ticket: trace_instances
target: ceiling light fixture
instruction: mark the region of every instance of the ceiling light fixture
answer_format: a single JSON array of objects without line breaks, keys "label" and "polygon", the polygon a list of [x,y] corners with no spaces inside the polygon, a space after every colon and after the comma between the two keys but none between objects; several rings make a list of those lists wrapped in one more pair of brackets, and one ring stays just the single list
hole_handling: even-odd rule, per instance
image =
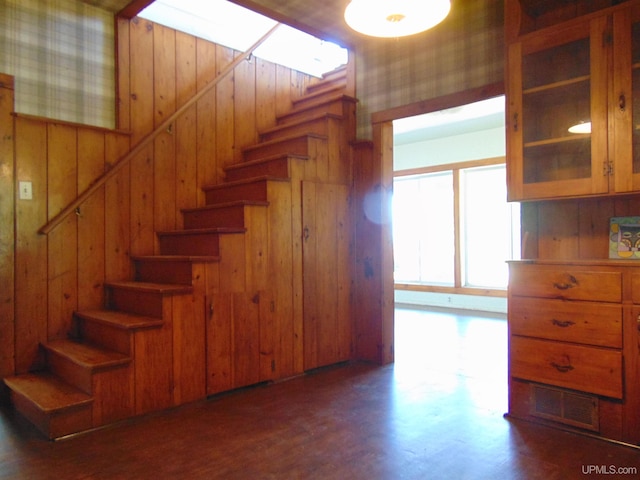
[{"label": "ceiling light fixture", "polygon": [[570,133],[579,134],[587,134],[591,133],[591,122],[587,121],[580,121],[579,123],[571,126],[568,130]]},{"label": "ceiling light fixture", "polygon": [[411,35],[422,32],[436,25],[446,18],[450,10],[450,0],[352,0],[345,9],[344,16],[346,23],[354,30],[369,36],[391,38]]}]

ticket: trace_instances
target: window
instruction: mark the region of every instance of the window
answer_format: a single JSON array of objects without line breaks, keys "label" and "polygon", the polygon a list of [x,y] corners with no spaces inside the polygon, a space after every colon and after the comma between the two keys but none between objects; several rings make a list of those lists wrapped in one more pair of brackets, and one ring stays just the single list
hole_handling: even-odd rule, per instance
[{"label": "window", "polygon": [[506,177],[505,164],[493,162],[471,162],[439,168],[430,168],[425,173],[397,176],[394,181],[393,210],[393,233],[395,266],[394,277],[396,283],[402,283],[457,288],[506,289],[508,281],[507,260],[519,257],[520,236],[519,205],[506,203]]},{"label": "window", "polygon": [[[245,51],[278,22],[226,0],[156,0],[138,15],[143,18],[231,48],[240,51]],[[280,25],[276,31],[261,45],[253,52],[256,57],[319,77],[323,74],[347,63],[348,51],[332,42],[324,41],[286,25]]]}]

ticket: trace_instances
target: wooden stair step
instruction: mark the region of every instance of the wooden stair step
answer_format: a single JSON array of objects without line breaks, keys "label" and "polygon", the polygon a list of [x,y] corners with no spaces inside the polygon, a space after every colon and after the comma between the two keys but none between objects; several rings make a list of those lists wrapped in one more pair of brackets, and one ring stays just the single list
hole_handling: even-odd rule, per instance
[{"label": "wooden stair step", "polygon": [[4,378],[4,382],[11,391],[30,399],[38,409],[45,413],[59,412],[65,410],[92,404],[93,398],[75,387],[63,381],[49,372],[37,372]]},{"label": "wooden stair step", "polygon": [[89,310],[87,311],[79,311],[74,313],[75,337],[86,342],[100,345],[126,355],[131,355],[134,349],[132,335],[136,332],[159,328],[164,325],[164,319],[116,310]]},{"label": "wooden stair step", "polygon": [[164,311],[164,298],[168,296],[190,294],[194,291],[192,285],[154,283],[150,282],[122,281],[120,282],[110,282],[105,284],[107,301],[106,304],[108,310],[117,310],[130,313],[162,319]]},{"label": "wooden stair step", "polygon": [[307,156],[310,148],[311,142],[315,140],[327,140],[326,136],[309,133],[303,133],[268,141],[263,142],[250,146],[244,148],[242,152],[244,161],[258,160],[276,155],[292,155]]},{"label": "wooden stair step", "polygon": [[181,294],[192,293],[192,287],[180,284],[171,284],[148,282],[124,281],[117,281],[115,282],[109,282],[105,285],[109,288],[141,292],[156,293],[163,295]]},{"label": "wooden stair step", "polygon": [[304,99],[294,100],[292,109],[287,112],[277,116],[277,124],[280,125],[299,122],[316,115],[320,113],[330,113],[343,116],[345,104],[356,104],[358,100],[351,96],[342,93],[338,93],[333,95],[315,97],[308,99]]},{"label": "wooden stair step", "polygon": [[305,95],[298,98],[294,99],[294,102],[304,100],[312,100],[319,97],[327,95],[332,95],[336,93],[340,93],[344,91],[346,84],[338,80],[332,82],[330,81],[323,82],[321,81],[307,87]]},{"label": "wooden stair step", "polygon": [[291,160],[307,160],[309,155],[292,155],[286,154],[278,154],[257,159],[258,160],[246,161],[232,165],[225,168],[225,181],[228,183],[240,181],[246,181],[252,179],[264,177],[287,179],[291,177],[290,166]]},{"label": "wooden stair step", "polygon": [[51,439],[57,438],[88,429],[92,427],[92,410],[93,398],[87,394],[47,372],[39,372],[4,378],[5,385],[10,389],[11,399],[15,409],[30,421],[46,436]]},{"label": "wooden stair step", "polygon": [[182,210],[184,227],[186,230],[193,229],[223,227],[221,226],[245,229],[245,213],[247,208],[256,207],[267,207],[270,203],[266,201],[255,201],[241,200],[239,201],[208,205],[196,208]]},{"label": "wooden stair step", "polygon": [[102,348],[98,346],[72,340],[68,339],[59,339],[50,341],[43,345],[48,355],[53,354],[63,358],[77,366],[91,372],[95,372],[125,365],[131,362],[131,357],[115,351]]},{"label": "wooden stair step", "polygon": [[220,255],[219,242],[219,235],[243,233],[247,230],[243,228],[227,227],[218,227],[214,228],[203,228],[161,232],[157,232],[160,246],[161,255],[180,255],[207,256],[216,257]]},{"label": "wooden stair step", "polygon": [[319,81],[308,86],[306,89],[309,93],[317,90],[326,88],[328,84],[329,85],[338,85],[342,88],[346,88],[347,76],[347,71],[346,66],[341,66],[329,72],[324,73]]},{"label": "wooden stair step", "polygon": [[268,202],[268,192],[269,182],[276,182],[289,181],[288,178],[265,176],[223,183],[217,185],[207,186],[203,188],[207,205],[217,205],[240,200],[249,201],[255,201]]},{"label": "wooden stair step", "polygon": [[125,312],[109,310],[92,310],[88,311],[81,311],[75,312],[75,316],[85,321],[105,324],[117,329],[126,330],[136,330],[160,327],[164,324],[163,320],[153,317],[133,314]]},{"label": "wooden stair step", "polygon": [[320,112],[298,122],[278,125],[269,129],[263,131],[259,133],[260,140],[264,142],[301,134],[312,134],[326,136],[329,134],[329,124],[330,120],[341,120],[343,116],[335,113]]},{"label": "wooden stair step", "polygon": [[133,278],[137,281],[151,281],[176,284],[192,285],[193,281],[193,265],[197,263],[212,263],[219,262],[220,256],[167,255],[155,255],[153,256],[136,256],[132,257],[135,273]]}]

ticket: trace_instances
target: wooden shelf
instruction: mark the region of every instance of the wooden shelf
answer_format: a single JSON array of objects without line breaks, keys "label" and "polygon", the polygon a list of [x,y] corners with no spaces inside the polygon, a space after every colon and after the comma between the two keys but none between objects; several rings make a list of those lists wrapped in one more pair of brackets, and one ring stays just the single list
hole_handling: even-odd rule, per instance
[{"label": "wooden shelf", "polygon": [[523,90],[523,94],[532,94],[542,92],[550,91],[556,89],[578,84],[584,82],[588,82],[590,79],[590,75],[584,75],[582,76],[576,77],[569,79],[548,84],[530,88],[525,90]]}]

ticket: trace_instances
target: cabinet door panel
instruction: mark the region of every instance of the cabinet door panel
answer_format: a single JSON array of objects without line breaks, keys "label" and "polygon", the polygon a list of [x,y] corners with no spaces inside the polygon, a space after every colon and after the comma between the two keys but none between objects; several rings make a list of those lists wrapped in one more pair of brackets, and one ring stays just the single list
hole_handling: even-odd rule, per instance
[{"label": "cabinet door panel", "polygon": [[350,359],[351,333],[350,308],[350,279],[351,259],[348,188],[346,185],[318,183],[305,181],[303,186],[303,259],[304,295],[304,366],[306,370],[341,362]]},{"label": "cabinet door panel", "polygon": [[613,85],[609,100],[611,114],[613,118],[613,130],[611,134],[611,156],[615,164],[614,168],[615,190],[619,192],[640,191],[640,105],[637,100],[640,96],[640,7],[636,6],[615,13],[613,18],[614,44],[613,71],[612,79]]},{"label": "cabinet door panel", "polygon": [[[607,109],[607,49],[602,40],[607,28],[606,16],[574,25],[568,30],[557,29],[549,33],[531,36],[510,46],[508,56],[507,146],[509,157],[509,195],[511,200],[558,197],[608,192]],[[572,128],[578,125],[591,127],[586,133],[575,133]]]}]

